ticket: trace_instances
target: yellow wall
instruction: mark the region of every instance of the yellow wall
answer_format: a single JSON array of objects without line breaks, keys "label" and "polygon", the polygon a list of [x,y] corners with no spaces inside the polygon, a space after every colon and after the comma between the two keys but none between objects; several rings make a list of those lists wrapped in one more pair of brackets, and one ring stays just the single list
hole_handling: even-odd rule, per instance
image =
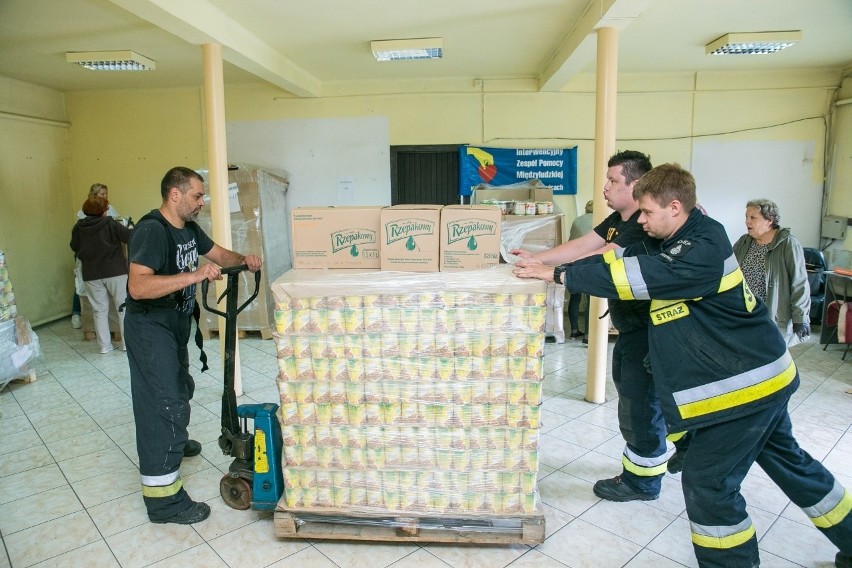
[{"label": "yellow wall", "polygon": [[159,184],[164,173],[173,166],[201,167],[205,165],[202,96],[200,89],[184,89],[66,93],[68,117],[72,124],[71,171],[72,200],[75,213],[80,208],[92,183],[98,182],[108,185],[110,201],[120,215],[137,219],[161,203]]},{"label": "yellow wall", "polygon": [[[298,99],[266,83],[226,87],[225,105],[227,121],[376,116],[388,116],[391,145],[467,143],[511,147],[545,147],[578,146],[578,198],[559,197],[557,203],[571,219],[597,188],[593,188],[594,76],[578,76],[560,93],[538,93],[533,82],[520,80],[486,81],[481,91],[464,81],[388,82],[324,85],[324,98]],[[695,142],[701,140],[812,141],[818,150],[812,168],[813,178],[822,180],[826,115],[841,78],[837,70],[752,74],[676,74],[619,77],[617,149],[633,148],[649,153],[655,163],[676,161],[690,168]],[[159,204],[159,179],[170,166],[206,167],[201,90],[195,89],[65,92],[69,136],[67,178],[51,185],[51,207],[62,211],[46,238],[67,248],[66,234],[90,184],[96,181],[109,185],[111,200],[121,214],[137,218]],[[23,294],[44,297],[43,287],[60,290],[53,313],[67,312],[65,297],[70,297],[70,278],[56,274],[46,279],[16,277],[37,284]],[[58,175],[64,172],[64,156],[57,149],[49,160]],[[8,170],[19,165],[4,155],[3,192],[8,191]],[[56,256],[65,260],[60,272],[70,272],[70,256],[63,251]],[[38,234],[28,221],[15,219],[16,224]],[[40,143],[33,139],[35,153],[44,153]],[[27,299],[27,308],[42,301]]]},{"label": "yellow wall", "polygon": [[[594,121],[594,79],[587,76],[575,79],[562,93],[538,93],[531,81],[487,81],[482,92],[463,82],[391,82],[325,86],[326,97],[299,100],[266,83],[226,87],[226,119],[230,121],[273,120],[292,118],[320,118],[382,115],[389,117],[391,145],[476,143],[480,145],[541,147],[579,146],[578,204],[591,198]],[[674,161],[690,166],[694,135],[721,140],[814,140],[822,153],[823,137],[821,118],[802,125],[762,129],[755,128],[823,114],[840,75],[832,70],[794,73],[731,76],[683,74],[623,77],[619,78],[618,123],[618,148],[636,148],[650,153],[655,162]],[[73,183],[80,196],[109,162],[119,163],[118,181],[100,180],[111,186],[111,198],[122,214],[139,215],[151,202],[122,192],[147,190],[169,166],[184,160],[187,166],[202,167],[204,147],[199,90],[151,91],[133,92],[82,92],[65,95],[72,123]],[[562,198],[561,206],[574,216],[574,199]],[[101,138],[110,123],[124,126]],[[821,163],[813,176],[822,177]],[[723,133],[746,129],[740,133]]]},{"label": "yellow wall", "polygon": [[69,246],[71,229],[75,221],[72,211],[68,170],[69,128],[64,111],[64,103],[61,93],[33,85],[0,77],[0,201],[0,250],[4,251],[19,313],[35,324],[53,319],[70,311],[73,292],[73,254]]}]

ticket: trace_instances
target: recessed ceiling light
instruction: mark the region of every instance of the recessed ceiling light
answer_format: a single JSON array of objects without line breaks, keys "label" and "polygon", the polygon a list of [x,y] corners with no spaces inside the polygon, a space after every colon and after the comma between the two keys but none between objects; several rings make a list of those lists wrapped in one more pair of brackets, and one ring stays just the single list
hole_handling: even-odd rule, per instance
[{"label": "recessed ceiling light", "polygon": [[425,59],[438,59],[442,58],[443,48],[443,38],[419,38],[417,39],[385,40],[371,41],[371,50],[377,61],[412,60]]},{"label": "recessed ceiling light", "polygon": [[801,31],[783,31],[777,32],[730,33],[723,36],[706,45],[706,53],[713,55],[754,55],[771,54],[791,46],[801,39]]},{"label": "recessed ceiling light", "polygon": [[66,60],[91,70],[102,71],[136,71],[151,70],[155,69],[155,62],[133,51],[125,50],[119,51],[79,52],[66,52]]}]

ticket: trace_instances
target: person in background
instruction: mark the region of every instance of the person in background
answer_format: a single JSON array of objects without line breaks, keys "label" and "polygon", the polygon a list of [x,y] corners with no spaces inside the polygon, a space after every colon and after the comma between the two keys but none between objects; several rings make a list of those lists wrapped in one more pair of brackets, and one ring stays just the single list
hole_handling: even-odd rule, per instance
[{"label": "person in background", "polygon": [[738,239],[732,248],[751,291],[767,305],[771,319],[775,322],[782,334],[788,347],[798,344],[810,335],[810,290],[803,249],[799,241],[791,234],[790,229],[780,227],[780,213],[777,205],[769,199],[755,199],[746,204],[745,222],[748,233]]},{"label": "person in background", "polygon": [[[142,492],[149,520],[154,523],[190,524],[202,521],[210,515],[210,507],[206,503],[193,501],[183,487],[180,469],[183,458],[195,456],[201,452],[201,444],[187,436],[195,383],[189,371],[188,343],[192,316],[198,321],[198,307],[195,301],[196,283],[221,279],[220,266],[228,267],[244,264],[254,273],[261,268],[262,260],[253,254],[245,256],[217,245],[194,222],[204,204],[204,181],[201,175],[189,168],[175,166],[166,173],[161,182],[162,205],[141,218],[134,229],[129,245],[129,272],[125,327]],[[199,266],[199,255],[205,256],[210,262]]]},{"label": "person in background", "polygon": [[[79,295],[75,287],[74,294],[72,300],[72,317],[71,324],[73,329],[79,329],[82,327],[81,314],[81,303]],[[95,183],[90,188],[87,199],[93,197],[99,197],[105,200],[109,203],[108,198],[108,187],[100,183]],[[118,213],[112,205],[108,203],[107,215],[114,218],[118,217]],[[82,209],[77,212],[77,219],[81,220],[87,216]],[[75,254],[75,264],[78,259]]]},{"label": "person in background", "polygon": [[644,175],[633,189],[641,210],[639,221],[650,238],[622,249],[556,267],[529,267],[517,275],[565,284],[568,290],[627,301],[650,301],[650,363],[665,419],[672,431],[691,431],[692,439],[683,463],[682,484],[695,555],[701,568],[756,567],[760,565],[757,535],[739,488],[755,461],[766,474],[830,541],[840,549],[835,558],[836,567],[852,568],[852,496],[823,465],[799,447],[792,430],[787,404],[800,383],[798,371],[779,331],[769,317],[766,305],[755,298],[738,264],[723,226],[697,209],[694,176],[676,164],[664,164]]},{"label": "person in background", "polygon": [[122,338],[121,350],[125,350],[123,325],[124,313],[120,308],[126,299],[127,276],[127,262],[122,245],[129,240],[130,230],[107,214],[109,205],[106,200],[97,196],[91,196],[83,203],[82,210],[86,216],[77,222],[72,231],[70,246],[82,263],[82,274],[86,290],[86,294],[92,306],[96,334],[102,355],[114,350],[109,325],[109,308],[111,299],[118,313],[119,319],[119,328]]},{"label": "person in background", "polygon": [[[572,223],[569,234],[569,240],[574,240],[579,238],[593,230],[593,200],[589,200],[585,206],[585,213],[577,217]],[[581,294],[570,294],[567,311],[570,328],[570,338],[579,338],[585,334],[579,330],[579,310],[582,298],[585,296]],[[588,333],[589,326],[588,321],[588,308],[585,315],[585,332]]]},{"label": "person in background", "polygon": [[[619,332],[613,349],[612,364],[613,381],[619,396],[618,411],[619,427],[625,442],[622,459],[622,473],[612,478],[597,481],[592,488],[596,496],[612,501],[653,500],[658,499],[669,458],[674,451],[668,449],[666,441],[667,432],[654,386],[653,378],[645,363],[648,353],[648,338],[649,304],[645,302],[625,302],[613,297],[608,303],[613,325]],[[520,276],[536,269],[551,270],[553,266],[613,250],[646,239],[638,220],[640,212],[632,193],[635,183],[652,168],[649,156],[637,151],[628,150],[614,154],[608,161],[607,178],[604,193],[607,205],[615,211],[590,232],[583,236],[534,255],[522,250],[510,251],[521,257],[515,264],[515,274]]]}]

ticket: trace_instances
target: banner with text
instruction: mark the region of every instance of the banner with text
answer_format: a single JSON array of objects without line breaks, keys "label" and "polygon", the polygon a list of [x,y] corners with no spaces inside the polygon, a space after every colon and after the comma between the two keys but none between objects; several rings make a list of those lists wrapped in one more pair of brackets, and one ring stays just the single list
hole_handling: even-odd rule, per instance
[{"label": "banner with text", "polygon": [[577,194],[577,148],[519,149],[461,146],[459,150],[460,174],[460,195],[471,196],[472,189],[481,184],[493,186],[511,185],[537,178],[545,185],[553,188],[553,193],[559,195]]}]

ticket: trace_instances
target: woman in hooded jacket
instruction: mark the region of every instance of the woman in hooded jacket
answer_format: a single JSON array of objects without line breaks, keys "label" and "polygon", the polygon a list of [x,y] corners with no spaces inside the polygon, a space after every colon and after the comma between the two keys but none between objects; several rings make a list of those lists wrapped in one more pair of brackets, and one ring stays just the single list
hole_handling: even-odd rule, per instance
[{"label": "woman in hooded jacket", "polygon": [[85,216],[76,223],[72,231],[70,246],[82,263],[82,275],[87,294],[93,310],[95,329],[101,355],[115,350],[109,328],[109,302],[112,301],[118,313],[122,341],[120,348],[124,351],[123,310],[118,309],[126,300],[128,265],[122,244],[128,242],[130,230],[108,214],[109,202],[98,196],[89,196],[83,204],[82,209]]}]

